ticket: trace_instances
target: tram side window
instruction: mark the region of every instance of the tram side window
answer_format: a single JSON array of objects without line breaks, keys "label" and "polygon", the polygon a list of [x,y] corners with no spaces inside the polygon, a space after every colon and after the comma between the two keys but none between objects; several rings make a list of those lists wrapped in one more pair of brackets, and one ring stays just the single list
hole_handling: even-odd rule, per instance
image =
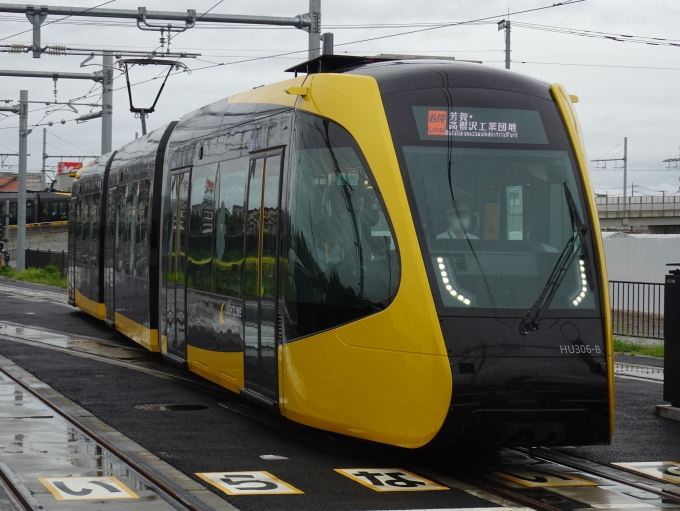
[{"label": "tram side window", "polygon": [[121,273],[124,271],[125,248],[126,223],[125,208],[127,193],[127,191],[132,185],[128,184],[117,187],[117,195],[116,230],[115,253],[115,271]]},{"label": "tram side window", "polygon": [[81,242],[82,234],[80,212],[82,208],[82,197],[74,199],[74,215],[72,219],[71,218],[72,225],[71,229],[74,237],[74,248],[75,252],[74,257],[74,262],[79,264],[80,260]]},{"label": "tram side window", "polygon": [[50,218],[50,214],[49,212],[51,203],[47,202],[42,202],[42,206],[39,210],[39,216],[38,220],[41,224],[43,222],[47,222],[51,221]]},{"label": "tram side window", "polygon": [[39,222],[55,222],[69,219],[68,218],[68,208],[69,206],[68,201],[52,201],[48,202],[44,202],[40,215]]},{"label": "tram side window", "polygon": [[215,195],[216,165],[212,164],[194,168],[192,172],[191,183],[188,253],[187,277],[189,288],[210,292],[213,291],[212,266],[212,257]]},{"label": "tram side window", "polygon": [[35,223],[35,211],[34,202],[32,201],[27,201],[26,206],[26,224]]},{"label": "tram side window", "polygon": [[101,202],[99,193],[90,196],[91,201],[90,206],[91,239],[91,244],[89,254],[89,264],[93,266],[98,266],[99,248],[100,224],[100,206]]},{"label": "tram side window", "polygon": [[357,143],[345,129],[328,120],[306,114],[299,114],[296,120],[295,143],[291,165],[290,230],[283,253],[288,255],[285,267],[284,292],[289,316],[295,325],[287,337],[291,339],[329,329],[383,310],[391,301],[396,293],[400,277],[400,265],[393,234],[375,188],[369,168]]},{"label": "tram side window", "polygon": [[17,215],[18,215],[17,211],[18,209],[17,202],[11,202],[9,212],[10,210],[10,225],[17,225]]},{"label": "tram side window", "polygon": [[90,249],[90,231],[91,229],[90,214],[91,195],[87,195],[82,197],[79,219],[79,225],[81,229],[80,258],[80,264],[88,264],[89,253]]},{"label": "tram side window", "polygon": [[146,277],[148,272],[148,232],[149,210],[149,197],[150,181],[147,179],[139,182],[139,189],[136,210],[137,214],[136,223],[136,231],[135,236],[136,240],[135,251],[136,249],[134,274],[141,277]]},{"label": "tram side window", "polygon": [[243,298],[242,270],[244,243],[244,203],[247,174],[250,158],[246,157],[219,163],[219,190],[217,210],[215,260],[215,291],[220,294],[237,298]]},{"label": "tram side window", "polygon": [[136,238],[135,234],[136,220],[136,215],[138,183],[132,183],[128,185],[127,194],[125,201],[125,260],[124,265],[125,273],[129,275],[134,275],[135,261],[135,252]]}]

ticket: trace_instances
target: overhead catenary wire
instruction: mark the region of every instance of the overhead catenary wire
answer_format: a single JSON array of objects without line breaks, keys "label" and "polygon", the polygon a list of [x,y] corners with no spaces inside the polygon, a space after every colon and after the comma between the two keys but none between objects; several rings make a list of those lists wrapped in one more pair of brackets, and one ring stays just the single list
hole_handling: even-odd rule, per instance
[{"label": "overhead catenary wire", "polygon": [[[343,46],[376,40],[397,37],[410,34],[434,30],[449,27],[475,24],[500,18],[506,15],[504,14],[491,16],[459,22],[431,25],[426,26],[412,30],[354,41],[343,43],[336,46]],[[191,71],[196,71],[223,66],[263,60],[297,54],[306,52],[306,50],[285,52],[273,55],[262,56],[244,59],[232,62],[220,62],[212,63],[206,66],[196,68]],[[586,0],[567,0],[565,1],[539,7],[517,11],[507,14],[510,15],[516,15],[539,11],[552,8],[580,3]],[[152,81],[159,78],[160,75],[153,78],[131,84],[130,86],[135,86]],[[78,100],[101,95],[90,92],[82,96],[77,97]],[[31,31],[31,29],[0,39],[0,41],[8,39]],[[114,2],[116,0],[110,0],[96,6],[85,9],[81,12],[87,12],[87,10]],[[30,127],[34,128],[45,125],[41,122],[47,117],[47,113],[39,122]],[[47,25],[65,21],[70,15],[48,23]],[[63,123],[76,121],[74,119],[60,121]],[[211,9],[213,9],[223,1],[219,0]],[[127,87],[122,87],[112,90],[115,91],[120,90]],[[14,127],[3,127],[2,129],[11,129]],[[179,73],[170,73],[173,75]],[[114,78],[114,80],[122,75]]]},{"label": "overhead catenary wire", "polygon": [[613,151],[615,149],[623,144],[623,141],[621,141],[608,151],[599,157],[598,159],[602,159],[607,155]]},{"label": "overhead catenary wire", "polygon": [[92,151],[89,151],[71,142],[60,137],[54,133],[48,131],[48,134],[55,137],[60,140],[69,144],[85,153],[92,153]]},{"label": "overhead catenary wire", "polygon": [[656,46],[671,46],[680,47],[680,40],[676,39],[620,34],[580,29],[535,24],[518,21],[513,21],[513,28],[517,27],[578,36],[585,37],[603,39],[616,42],[626,42],[651,45]]}]

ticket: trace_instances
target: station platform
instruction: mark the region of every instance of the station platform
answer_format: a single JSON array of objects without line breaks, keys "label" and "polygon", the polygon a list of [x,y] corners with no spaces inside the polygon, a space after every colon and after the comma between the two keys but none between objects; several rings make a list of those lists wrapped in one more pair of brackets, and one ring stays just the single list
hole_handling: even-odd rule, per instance
[{"label": "station platform", "polygon": [[662,369],[662,360],[618,356],[616,431],[612,446],[487,451],[445,458],[419,458],[404,450],[386,448],[302,426],[255,407],[208,382],[165,364],[163,360],[67,304],[63,291],[0,279],[0,490],[0,509],[24,509],[17,487],[33,509],[121,509],[336,510],[494,510],[680,509],[680,423],[654,415],[656,405],[663,403],[660,372],[639,367]]}]

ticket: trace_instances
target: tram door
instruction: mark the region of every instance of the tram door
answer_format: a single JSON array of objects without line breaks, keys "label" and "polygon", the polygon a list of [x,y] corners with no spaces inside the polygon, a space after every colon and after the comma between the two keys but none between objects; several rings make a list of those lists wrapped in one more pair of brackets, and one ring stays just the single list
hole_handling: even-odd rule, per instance
[{"label": "tram door", "polygon": [[245,345],[244,372],[246,389],[251,390],[272,401],[278,401],[277,350],[277,312],[276,308],[277,282],[277,254],[279,226],[280,191],[280,181],[282,162],[282,152],[268,153],[262,157],[256,157],[250,161],[245,222],[245,268],[244,341]]},{"label": "tram door", "polygon": [[166,287],[166,321],[167,353],[186,361],[186,254],[188,231],[188,216],[191,169],[172,173],[170,185],[170,203],[169,228],[167,250],[167,270],[164,276],[164,283]]}]

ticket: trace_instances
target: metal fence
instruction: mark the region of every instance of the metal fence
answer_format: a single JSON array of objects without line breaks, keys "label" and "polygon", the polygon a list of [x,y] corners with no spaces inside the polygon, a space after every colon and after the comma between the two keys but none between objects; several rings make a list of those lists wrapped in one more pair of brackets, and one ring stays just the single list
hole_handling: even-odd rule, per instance
[{"label": "metal fence", "polygon": [[[68,251],[57,251],[34,249],[25,249],[25,268],[35,268],[40,269],[50,265],[59,268],[62,276],[66,276],[68,271]],[[17,249],[9,249],[10,259],[10,266],[16,267],[16,259]]]},{"label": "metal fence", "polygon": [[25,254],[25,264],[26,268],[44,268],[48,266],[54,266],[60,269],[62,276],[66,276],[68,269],[68,253],[65,251],[57,251],[34,249],[26,249]]},{"label": "metal fence", "polygon": [[609,288],[614,335],[663,339],[664,335],[664,283],[649,283],[618,281],[609,281]]}]

